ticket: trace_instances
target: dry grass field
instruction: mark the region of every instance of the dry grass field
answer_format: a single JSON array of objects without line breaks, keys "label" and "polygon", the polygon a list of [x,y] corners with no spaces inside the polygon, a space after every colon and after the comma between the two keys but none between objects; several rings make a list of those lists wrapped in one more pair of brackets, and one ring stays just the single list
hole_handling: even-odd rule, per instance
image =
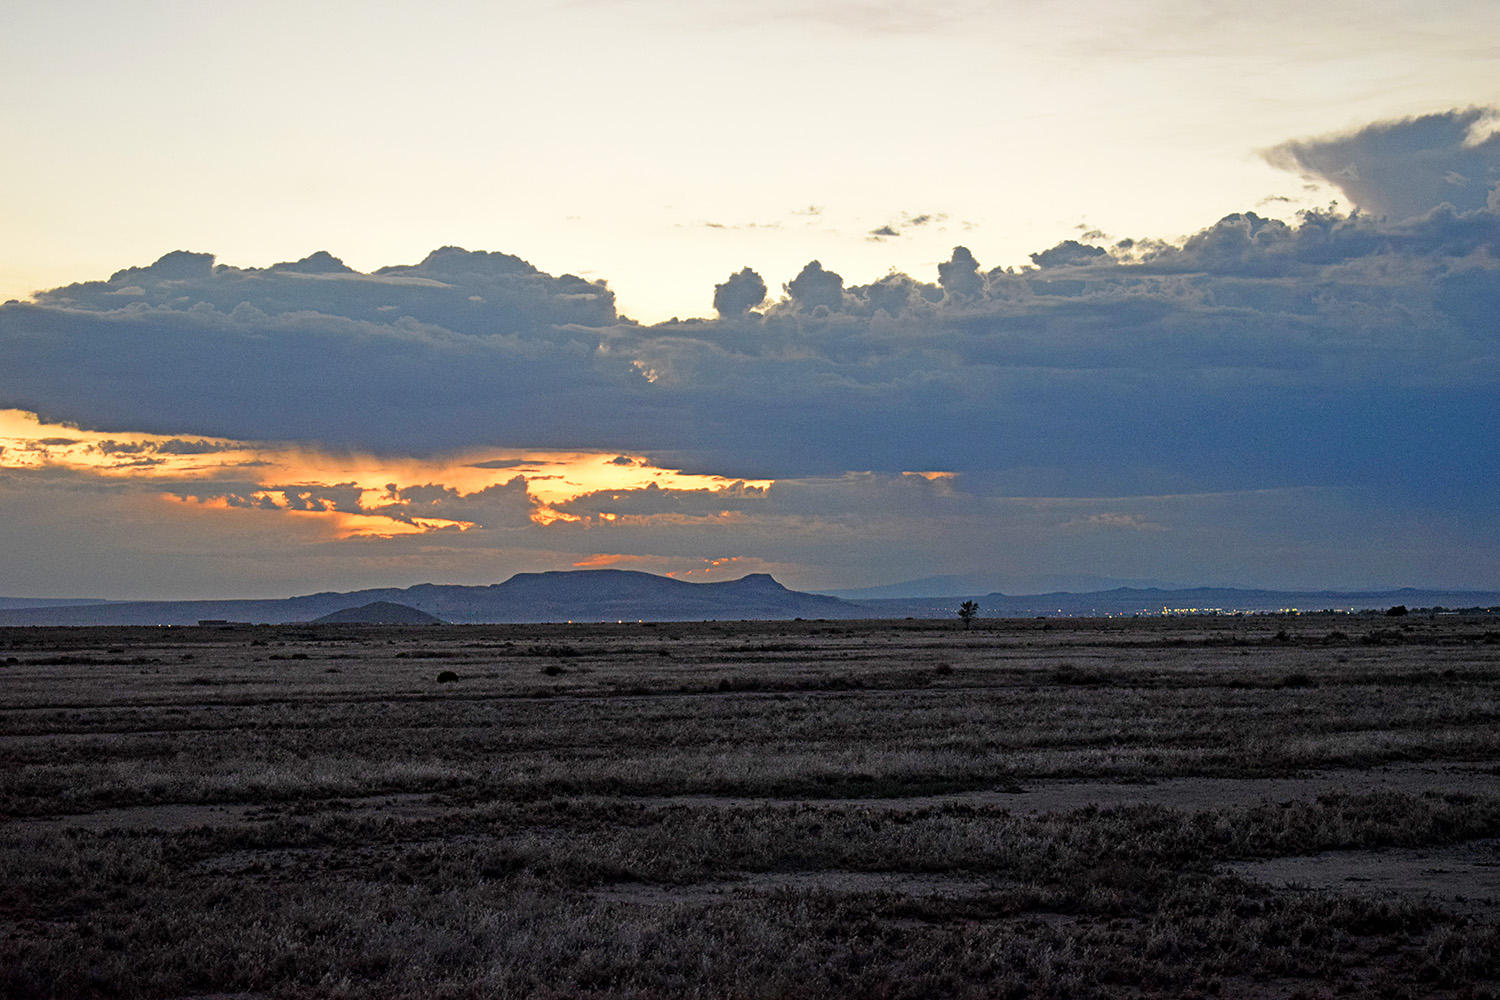
[{"label": "dry grass field", "polygon": [[1302,616],[1285,617],[948,622],[799,622],[521,626],[0,629],[0,994],[11,997],[1497,997],[1500,983],[1500,618]]}]

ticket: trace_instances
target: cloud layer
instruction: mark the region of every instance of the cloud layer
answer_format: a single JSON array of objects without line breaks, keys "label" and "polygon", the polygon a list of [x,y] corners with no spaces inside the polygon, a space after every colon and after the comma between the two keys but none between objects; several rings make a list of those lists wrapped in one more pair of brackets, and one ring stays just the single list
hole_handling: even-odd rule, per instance
[{"label": "cloud layer", "polygon": [[[795,551],[835,566],[861,543],[965,554],[967,538],[1003,521],[1008,538],[1025,539],[1039,496],[1080,506],[1044,508],[1060,558],[1084,537],[1126,539],[1136,556],[1167,545],[1208,558],[1213,544],[1185,541],[1184,524],[1203,530],[1220,497],[1277,497],[1277,517],[1326,525],[1332,511],[1384,511],[1382,525],[1490,520],[1500,496],[1500,211],[1492,202],[1497,137],[1476,134],[1485,113],[1460,110],[1282,146],[1272,156],[1342,187],[1363,212],[1306,212],[1293,224],[1239,212],[1171,245],[1157,240],[1067,241],[1031,254],[1031,267],[987,270],[968,248],[956,247],[931,278],[894,273],[863,286],[812,260],[768,303],[764,278],[747,266],[715,287],[717,317],[642,326],[620,318],[604,283],[547,275],[512,255],[441,248],[419,263],[358,274],[325,252],[259,270],[218,266],[208,254],[173,251],[152,264],[0,306],[0,403],[99,431],[269,441],[390,455],[434,456],[480,449],[570,449],[649,458],[663,468],[778,482],[770,487],[589,492],[560,504],[554,534],[609,531],[611,545],[575,538],[575,555],[703,552],[704,538],[754,540],[760,560],[790,563]],[[468,492],[440,482],[398,484],[376,514],[532,533],[536,498],[524,477]],[[291,510],[317,502],[351,513],[369,510],[371,498],[250,479],[204,491],[186,483],[175,494],[232,506]],[[1270,523],[1249,500],[1224,503],[1224,524]],[[1176,516],[1173,498],[1196,497],[1193,517]],[[481,532],[446,542],[459,548],[489,544]],[[955,473],[957,478],[910,477],[913,469]]]},{"label": "cloud layer", "polygon": [[722,317],[645,327],[619,322],[603,285],[541,274],[515,257],[442,249],[417,265],[356,275],[325,254],[257,271],[214,266],[208,255],[173,253],[148,266],[0,306],[0,403],[104,430],[309,442],[321,446],[426,455],[476,447],[575,448],[653,453],[678,467],[757,478],[927,468],[1039,478],[1054,490],[1104,492],[1359,483],[1457,501],[1491,496],[1495,458],[1479,444],[1496,429],[1500,216],[1486,208],[1464,213],[1444,207],[1404,223],[1313,212],[1293,226],[1247,213],[1229,216],[1174,247],[1124,241],[1110,248],[1070,242],[1034,254],[1035,268],[983,271],[968,249],[957,247],[933,284],[898,274],[858,287],[814,260],[786,286],[786,297],[754,313],[763,281],[747,267],[720,286]]}]

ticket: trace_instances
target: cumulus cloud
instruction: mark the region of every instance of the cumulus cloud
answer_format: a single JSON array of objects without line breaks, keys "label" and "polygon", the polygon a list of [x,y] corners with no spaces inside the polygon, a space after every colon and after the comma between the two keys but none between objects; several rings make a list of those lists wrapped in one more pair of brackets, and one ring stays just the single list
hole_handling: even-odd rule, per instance
[{"label": "cumulus cloud", "polygon": [[1396,220],[1418,217],[1445,203],[1462,212],[1491,207],[1488,197],[1500,180],[1500,131],[1495,130],[1500,111],[1475,107],[1371,124],[1351,133],[1286,142],[1267,151],[1265,157],[1271,164],[1335,186],[1360,210]]},{"label": "cumulus cloud", "polygon": [[873,313],[882,313],[892,317],[902,315],[910,310],[916,297],[922,293],[920,284],[904,274],[891,274],[871,284],[856,290],[856,294],[863,298]]},{"label": "cumulus cloud", "polygon": [[819,261],[815,260],[808,263],[786,287],[787,293],[800,309],[810,311],[821,306],[831,311],[841,308],[843,296],[843,278],[834,272],[825,270]]},{"label": "cumulus cloud", "polygon": [[571,275],[550,276],[515,256],[445,247],[434,251],[417,264],[388,266],[368,275],[353,271],[325,251],[263,269],[216,266],[212,254],[173,250],[149,266],[120,269],[106,281],[83,282],[41,293],[35,299],[41,305],[98,312],[134,306],[181,310],[186,303],[228,314],[241,307],[244,315],[275,317],[307,312],[385,323],[401,318],[471,335],[510,334],[535,337],[572,324],[599,326],[616,322],[613,293],[601,282],[589,282]]},{"label": "cumulus cloud", "polygon": [[939,283],[948,295],[957,298],[967,298],[978,294],[984,285],[979,273],[979,264],[967,247],[958,246],[953,249],[950,260],[938,265]]},{"label": "cumulus cloud", "polygon": [[714,287],[714,307],[722,318],[732,318],[742,316],[763,304],[767,294],[767,288],[763,279],[748,266]]},{"label": "cumulus cloud", "polygon": [[1047,250],[1030,254],[1030,258],[1036,266],[1044,268],[1085,264],[1097,262],[1109,254],[1104,248],[1086,244],[1073,240],[1066,240]]}]

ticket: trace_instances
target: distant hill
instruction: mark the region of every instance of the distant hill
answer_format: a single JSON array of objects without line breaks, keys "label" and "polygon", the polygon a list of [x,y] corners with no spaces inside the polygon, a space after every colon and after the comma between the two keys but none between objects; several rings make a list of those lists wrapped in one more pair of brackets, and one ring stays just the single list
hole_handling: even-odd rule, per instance
[{"label": "distant hill", "polygon": [[642,572],[618,570],[583,570],[579,571],[517,574],[503,583],[484,586],[422,584],[402,589],[375,589],[344,593],[322,593],[276,600],[114,602],[109,604],[0,610],[0,625],[190,625],[213,619],[273,624],[314,621],[335,613],[380,602],[403,605],[452,623],[514,623],[575,621],[839,618],[868,618],[873,613],[864,606],[826,596],[789,591],[767,574],[753,574],[738,580],[718,583],[689,583]]},{"label": "distant hill", "polygon": [[445,624],[442,619],[409,606],[387,601],[377,601],[367,604],[334,612],[314,619],[313,624],[421,625]]}]

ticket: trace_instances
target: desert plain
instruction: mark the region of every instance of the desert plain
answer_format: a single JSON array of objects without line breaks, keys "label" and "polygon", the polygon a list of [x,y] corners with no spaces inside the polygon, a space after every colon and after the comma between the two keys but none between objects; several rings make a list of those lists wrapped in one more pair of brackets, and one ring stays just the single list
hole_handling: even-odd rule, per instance
[{"label": "desert plain", "polygon": [[393,627],[0,628],[0,994],[10,997],[260,998],[265,997],[1494,997],[1500,985],[1500,616],[1407,614],[1084,619],[729,622]]}]

